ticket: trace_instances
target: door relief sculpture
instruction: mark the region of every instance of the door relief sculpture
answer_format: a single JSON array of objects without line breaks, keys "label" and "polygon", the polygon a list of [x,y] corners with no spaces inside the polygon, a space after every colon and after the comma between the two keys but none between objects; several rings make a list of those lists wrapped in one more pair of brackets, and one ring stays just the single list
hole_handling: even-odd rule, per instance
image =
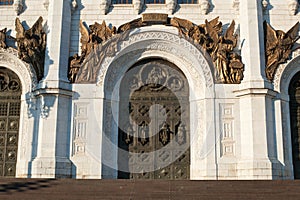
[{"label": "door relief sculpture", "polygon": [[118,162],[119,169],[118,178],[144,179],[189,179],[189,167],[190,163],[189,142],[189,89],[187,80],[181,71],[173,64],[160,59],[154,59],[140,62],[127,71],[121,82],[120,91],[119,124],[119,153]]}]

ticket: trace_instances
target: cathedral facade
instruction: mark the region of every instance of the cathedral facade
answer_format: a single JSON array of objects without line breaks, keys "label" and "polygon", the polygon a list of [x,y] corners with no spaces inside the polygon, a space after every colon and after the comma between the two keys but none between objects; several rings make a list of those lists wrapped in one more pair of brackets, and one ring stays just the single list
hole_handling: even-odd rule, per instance
[{"label": "cathedral facade", "polygon": [[299,25],[300,13],[298,0],[253,0],[249,1],[235,0],[82,0],[0,0],[0,31],[0,176],[26,178],[131,179],[190,179],[194,180],[291,179],[300,178],[300,57]]}]

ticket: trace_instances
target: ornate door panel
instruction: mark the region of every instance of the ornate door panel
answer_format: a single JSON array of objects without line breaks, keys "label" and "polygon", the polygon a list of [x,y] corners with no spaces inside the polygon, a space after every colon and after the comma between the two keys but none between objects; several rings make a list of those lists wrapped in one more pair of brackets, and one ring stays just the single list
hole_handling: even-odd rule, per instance
[{"label": "ornate door panel", "polygon": [[187,81],[184,75],[172,64],[163,60],[153,60],[151,61],[144,61],[137,64],[126,73],[121,83],[120,94],[119,135],[119,148],[123,150],[119,155],[118,166],[119,164],[119,178],[145,179],[189,179],[189,173],[190,158],[189,147],[189,90]]},{"label": "ornate door panel", "polygon": [[290,84],[289,90],[290,100],[290,114],[292,138],[293,159],[294,171],[294,176],[296,179],[300,179],[300,73],[298,72],[293,78]]},{"label": "ornate door panel", "polygon": [[20,81],[16,74],[6,68],[0,67],[0,176],[15,176],[16,164],[17,159],[18,137],[19,128],[20,108],[21,86]]}]

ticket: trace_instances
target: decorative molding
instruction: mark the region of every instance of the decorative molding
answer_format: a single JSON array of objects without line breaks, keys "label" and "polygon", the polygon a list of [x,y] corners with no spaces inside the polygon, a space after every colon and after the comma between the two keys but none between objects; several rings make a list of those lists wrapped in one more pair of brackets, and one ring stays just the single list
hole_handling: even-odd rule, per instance
[{"label": "decorative molding", "polygon": [[240,4],[240,0],[233,0],[233,2],[232,6],[236,14],[240,13],[239,12]]},{"label": "decorative molding", "polygon": [[20,15],[24,10],[23,0],[14,0],[14,2],[13,6],[15,11],[17,15]]},{"label": "decorative molding", "polygon": [[73,155],[81,155],[85,154],[86,150],[87,129],[88,119],[88,103],[75,103],[74,106],[74,117],[73,134],[74,132],[73,141]]},{"label": "decorative molding", "polygon": [[[204,57],[202,52],[198,49],[191,43],[183,38],[181,38],[177,35],[171,34],[172,33],[162,32],[151,31],[147,32],[139,33],[131,35],[129,40],[122,41],[117,46],[121,48],[117,51],[122,53],[122,50],[127,48],[135,43],[140,42],[144,40],[151,40],[152,42],[146,46],[144,46],[144,49],[153,50],[158,50],[164,52],[171,52],[177,57],[182,59],[186,59],[186,55],[184,55],[180,49],[172,47],[169,43],[176,44],[189,50],[194,57],[198,59],[203,71],[203,75],[205,78],[205,83],[207,88],[211,88],[214,84],[213,81],[212,72],[209,65]],[[105,74],[110,64],[110,61],[114,58],[110,57],[106,57],[102,63],[99,67],[97,81],[97,85],[102,85],[104,81]],[[197,86],[201,87],[201,80],[199,80],[201,76],[198,75],[199,73],[192,63],[185,67],[188,67],[191,74],[196,81],[194,82],[200,85]],[[116,80],[116,77],[110,77],[109,80]],[[109,75],[112,76],[117,76],[113,74],[115,73],[110,72]],[[167,43],[161,42],[165,40],[169,42]],[[140,55],[136,53],[132,55]],[[189,62],[187,59],[186,61],[188,64]],[[113,69],[117,72],[119,70]],[[143,51],[143,49],[140,50]]]},{"label": "decorative molding", "polygon": [[49,5],[49,0],[45,0],[43,4],[45,9],[48,11]]},{"label": "decorative molding", "polygon": [[261,4],[262,3],[263,12],[264,11],[266,11],[269,4],[267,0],[262,0]]},{"label": "decorative molding", "polygon": [[300,66],[300,55],[296,57],[288,63],[279,65],[279,66],[276,71],[273,82],[274,84],[274,90],[281,93],[285,93],[288,94],[287,91],[283,91],[281,90],[285,88],[282,87],[282,83],[283,84],[287,85],[285,89],[288,89],[289,79],[291,79],[293,75],[299,71],[300,71],[300,69],[296,66]]},{"label": "decorative molding", "polygon": [[35,71],[31,65],[22,61],[18,58],[18,52],[17,50],[12,48],[2,49],[0,47],[0,65],[10,68],[13,71],[18,75],[22,83],[23,88],[23,93],[26,94],[27,92],[31,92],[36,89],[38,82],[37,77]]},{"label": "decorative molding", "polygon": [[77,0],[72,0],[71,5],[71,12],[74,13],[78,7],[78,5]]},{"label": "decorative molding", "polygon": [[209,1],[207,0],[201,0],[200,2],[200,6],[201,14],[205,14],[204,15],[208,14],[210,7],[211,6]]},{"label": "decorative molding", "polygon": [[41,95],[40,100],[40,114],[41,118],[45,119],[49,117],[50,111],[50,106],[48,106],[45,100],[45,99],[44,95]]},{"label": "decorative molding", "polygon": [[136,14],[140,14],[142,10],[144,5],[144,1],[140,0],[133,0],[132,4],[133,2],[133,6],[135,13]]},{"label": "decorative molding", "polygon": [[298,11],[299,5],[298,0],[289,0],[288,3],[288,8],[291,16],[292,15],[296,15]]},{"label": "decorative molding", "polygon": [[109,11],[109,9],[111,5],[111,0],[100,0],[100,11],[102,15],[106,15]]},{"label": "decorative molding", "polygon": [[231,103],[221,103],[220,106],[220,112],[221,116],[220,118],[220,122],[221,128],[220,126],[221,138],[221,149],[220,147],[221,152],[220,153],[221,157],[231,156],[235,156],[235,149],[234,130],[234,125],[233,108],[233,104]]},{"label": "decorative molding", "polygon": [[177,1],[175,0],[166,0],[167,12],[168,14],[172,15],[175,11],[177,5]]}]

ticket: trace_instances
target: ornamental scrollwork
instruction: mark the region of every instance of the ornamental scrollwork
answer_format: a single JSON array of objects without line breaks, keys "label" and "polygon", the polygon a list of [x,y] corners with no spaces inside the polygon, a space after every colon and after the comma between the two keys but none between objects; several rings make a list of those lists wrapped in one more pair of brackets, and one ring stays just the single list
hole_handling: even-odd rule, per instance
[{"label": "ornamental scrollwork", "polygon": [[46,34],[43,28],[42,21],[43,23],[43,19],[44,18],[40,17],[39,18],[35,23],[30,29],[26,30],[25,29],[21,22],[19,18],[16,18],[15,22],[16,30],[16,37],[18,53],[18,57],[25,62],[31,64],[36,72],[38,81],[42,79],[44,75],[44,63],[45,59],[46,39]]},{"label": "ornamental scrollwork", "polygon": [[292,48],[295,43],[299,38],[298,34],[299,28],[299,22],[296,23],[289,31],[285,33],[285,32],[281,30],[277,30],[273,29],[265,20],[264,24],[265,46],[265,51],[266,65],[265,72],[268,80],[273,81],[275,76],[275,74],[280,64],[285,63],[289,58],[292,52]]}]

